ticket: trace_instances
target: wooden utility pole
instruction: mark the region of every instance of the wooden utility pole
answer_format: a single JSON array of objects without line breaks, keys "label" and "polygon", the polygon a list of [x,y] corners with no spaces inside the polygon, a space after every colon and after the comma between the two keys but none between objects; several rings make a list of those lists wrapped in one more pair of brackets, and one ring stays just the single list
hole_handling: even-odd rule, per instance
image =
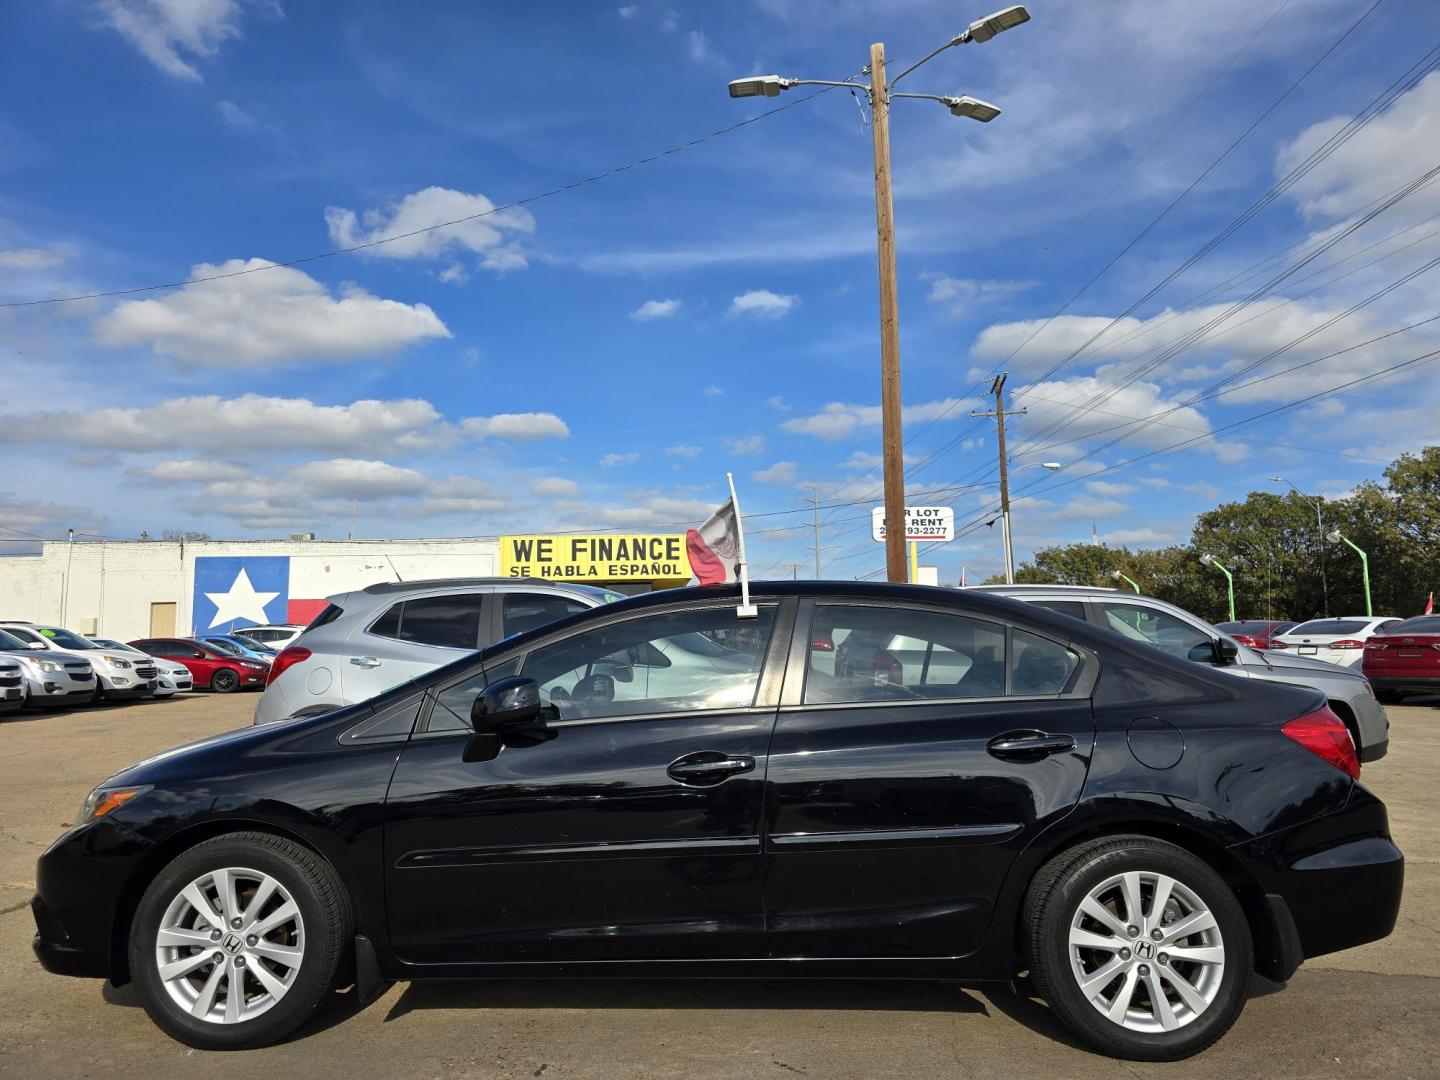
[{"label": "wooden utility pole", "polygon": [[906,536],[898,312],[892,183],[890,161],[888,101],[884,44],[871,45],[870,62],[872,119],[881,320],[882,400],[882,438],[887,580],[902,583],[908,578],[905,544]]},{"label": "wooden utility pole", "polygon": [[814,545],[814,563],[815,579],[819,580],[821,576],[820,533],[820,525],[818,516],[819,498],[819,485],[811,485],[812,497],[812,522]]},{"label": "wooden utility pole", "polygon": [[996,402],[993,412],[971,412],[974,417],[994,417],[997,422],[997,444],[999,460],[999,477],[1001,500],[1001,515],[1006,584],[1014,584],[1014,564],[1011,531],[1010,504],[1008,482],[1008,460],[1006,447],[1005,420],[1006,415],[1025,414],[1025,409],[1005,411],[1003,400],[1003,390],[1007,377],[1007,373],[1000,373],[993,381],[991,392]]}]

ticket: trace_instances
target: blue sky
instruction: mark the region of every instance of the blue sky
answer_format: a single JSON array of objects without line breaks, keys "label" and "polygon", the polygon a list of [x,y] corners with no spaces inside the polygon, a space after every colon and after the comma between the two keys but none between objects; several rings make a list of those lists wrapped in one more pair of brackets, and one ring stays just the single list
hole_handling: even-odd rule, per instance
[{"label": "blue sky", "polygon": [[[684,527],[723,499],[725,471],[737,475],[758,574],[811,570],[810,485],[818,485],[826,576],[870,574],[884,559],[869,537],[869,508],[878,498],[878,338],[869,132],[857,102],[840,90],[651,164],[467,224],[336,257],[174,289],[0,311],[0,520],[13,550],[68,529],[122,538],[177,527],[244,539],[307,529],[326,537],[361,536],[491,535],[516,531]],[[1432,271],[1337,319],[1353,305],[1440,255],[1440,182],[1418,189],[1267,290],[1259,287],[1356,223],[1356,214],[1440,162],[1440,73],[1421,79],[1214,250],[1119,322],[1111,323],[1423,57],[1440,34],[1440,8],[1423,0],[1386,0],[1158,224],[1054,322],[1045,321],[1270,107],[1362,12],[1333,0],[1115,0],[1032,4],[1033,21],[984,45],[951,49],[907,80],[912,91],[973,94],[1005,109],[989,126],[956,119],[932,102],[897,101],[892,118],[911,501],[954,506],[967,535],[928,554],[946,580],[996,571],[994,426],[969,418],[995,370],[1008,369],[1013,400],[1016,551],[1087,538],[1146,546],[1184,539],[1195,513],[1286,476],[1308,490],[1338,495],[1433,437],[1440,382],[1424,364],[1235,430],[1220,429],[1440,347],[1439,322],[1362,344],[1436,314]],[[879,39],[895,65],[923,54],[987,11],[922,0],[740,0],[726,4],[324,4],[302,0],[79,0],[0,9],[0,39],[13,43],[0,74],[0,303],[103,292],[248,270],[451,220],[592,176],[793,100],[730,101],[727,80],[759,71],[833,80],[856,75]]]}]

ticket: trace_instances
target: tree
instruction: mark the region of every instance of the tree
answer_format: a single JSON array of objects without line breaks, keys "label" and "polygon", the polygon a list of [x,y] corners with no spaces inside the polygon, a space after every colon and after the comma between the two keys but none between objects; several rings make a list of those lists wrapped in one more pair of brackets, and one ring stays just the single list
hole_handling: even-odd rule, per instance
[{"label": "tree", "polygon": [[161,540],[175,542],[192,542],[207,541],[212,539],[211,535],[206,532],[187,530],[165,529],[161,535]]}]

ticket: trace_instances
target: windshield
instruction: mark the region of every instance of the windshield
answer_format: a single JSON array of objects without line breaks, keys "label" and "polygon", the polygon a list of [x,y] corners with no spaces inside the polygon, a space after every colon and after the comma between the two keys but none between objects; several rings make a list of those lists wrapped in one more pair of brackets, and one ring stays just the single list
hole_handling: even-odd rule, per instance
[{"label": "windshield", "polygon": [[1286,636],[1318,635],[1316,636],[1354,634],[1364,631],[1370,624],[1368,620],[1320,619],[1302,623],[1288,632]]},{"label": "windshield", "polygon": [[142,655],[147,655],[129,645],[113,639],[95,638],[89,638],[93,643],[102,648]]},{"label": "windshield", "polygon": [[1440,634],[1440,616],[1421,616],[1412,618],[1386,628],[1385,633],[1390,635],[1399,634]]},{"label": "windshield", "polygon": [[246,657],[251,656],[251,652],[228,640],[216,638],[201,639],[202,643],[229,655]]},{"label": "windshield", "polygon": [[70,631],[58,628],[39,628],[38,633],[61,648],[85,650],[93,649],[98,646],[92,641]]},{"label": "windshield", "polygon": [[1283,629],[1284,624],[1267,621],[1244,620],[1216,624],[1217,628],[1229,634],[1238,634],[1250,636],[1264,635],[1273,627],[1277,630]]},{"label": "windshield", "polygon": [[0,630],[0,651],[28,651],[26,645],[23,641],[11,634],[3,630]]}]

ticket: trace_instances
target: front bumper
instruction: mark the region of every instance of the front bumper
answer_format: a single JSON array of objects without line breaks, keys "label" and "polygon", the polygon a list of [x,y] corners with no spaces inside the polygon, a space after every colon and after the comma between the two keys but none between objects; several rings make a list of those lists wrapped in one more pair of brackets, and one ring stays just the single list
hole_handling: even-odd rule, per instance
[{"label": "front bumper", "polygon": [[123,950],[125,942],[114,942],[115,919],[119,914],[125,886],[137,870],[151,845],[120,825],[102,819],[79,826],[62,836],[41,856],[37,864],[37,891],[30,904],[37,930],[32,946],[37,959],[46,970],[58,974],[97,978],[112,977],[116,949]]},{"label": "front bumper", "polygon": [[22,708],[24,701],[24,691],[22,685],[0,687],[0,713],[6,713],[16,711]]},{"label": "front bumper", "polygon": [[1247,862],[1263,891],[1274,927],[1273,941],[1256,941],[1256,966],[1264,975],[1283,982],[1304,960],[1388,937],[1395,925],[1403,892],[1405,858],[1390,838],[1385,806],[1357,782],[1344,809],[1303,824],[1238,846],[1231,850]]}]

